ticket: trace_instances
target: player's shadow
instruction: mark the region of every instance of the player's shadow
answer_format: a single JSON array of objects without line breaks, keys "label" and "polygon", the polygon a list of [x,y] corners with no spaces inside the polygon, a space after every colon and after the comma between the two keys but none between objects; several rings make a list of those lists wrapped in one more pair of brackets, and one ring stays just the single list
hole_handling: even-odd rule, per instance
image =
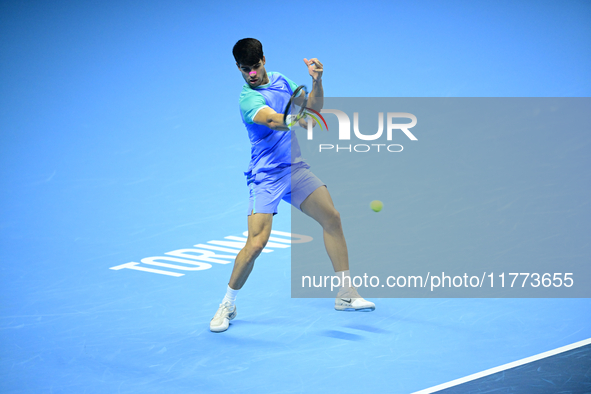
[{"label": "player's shadow", "polygon": [[364,339],[364,337],[359,335],[344,332],[336,330],[324,330],[319,332],[319,335],[333,338],[338,339],[352,341],[359,341]]},{"label": "player's shadow", "polygon": [[373,333],[384,334],[389,333],[389,331],[375,327],[370,326],[366,325],[356,324],[348,324],[343,327],[359,330]]},{"label": "player's shadow", "polygon": [[231,324],[240,325],[252,325],[273,326],[280,326],[284,325],[286,326],[293,325],[293,319],[278,317],[272,317],[274,318],[252,319],[237,319],[232,321]]}]

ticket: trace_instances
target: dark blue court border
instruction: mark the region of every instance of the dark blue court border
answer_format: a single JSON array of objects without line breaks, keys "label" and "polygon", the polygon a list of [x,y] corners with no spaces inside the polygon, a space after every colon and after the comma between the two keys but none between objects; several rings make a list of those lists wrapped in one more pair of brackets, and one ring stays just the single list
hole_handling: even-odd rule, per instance
[{"label": "dark blue court border", "polygon": [[443,394],[480,394],[487,393],[502,394],[506,393],[543,394],[574,394],[591,393],[591,344],[582,347],[519,366],[436,392]]}]

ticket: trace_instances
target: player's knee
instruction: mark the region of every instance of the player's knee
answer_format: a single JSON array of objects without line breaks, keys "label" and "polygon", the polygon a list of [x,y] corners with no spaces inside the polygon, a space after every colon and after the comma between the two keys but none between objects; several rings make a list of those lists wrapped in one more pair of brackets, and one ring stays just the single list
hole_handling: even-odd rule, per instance
[{"label": "player's knee", "polygon": [[249,250],[250,254],[254,257],[258,257],[266,245],[267,241],[259,237],[251,240],[249,246]]},{"label": "player's knee", "polygon": [[336,230],[341,229],[341,219],[340,214],[337,210],[333,208],[332,210],[328,212],[325,221],[325,230]]}]

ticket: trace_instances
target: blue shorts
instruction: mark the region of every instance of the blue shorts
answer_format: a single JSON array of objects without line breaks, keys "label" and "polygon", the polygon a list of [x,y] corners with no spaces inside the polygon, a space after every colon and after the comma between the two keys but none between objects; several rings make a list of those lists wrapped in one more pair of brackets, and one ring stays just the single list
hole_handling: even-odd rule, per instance
[{"label": "blue shorts", "polygon": [[278,205],[282,199],[301,210],[300,206],[307,197],[318,188],[325,185],[322,181],[315,176],[307,167],[292,167],[275,174],[256,174],[256,179],[249,183],[250,193],[249,206],[247,215],[251,215],[251,213],[269,213],[276,214]]}]

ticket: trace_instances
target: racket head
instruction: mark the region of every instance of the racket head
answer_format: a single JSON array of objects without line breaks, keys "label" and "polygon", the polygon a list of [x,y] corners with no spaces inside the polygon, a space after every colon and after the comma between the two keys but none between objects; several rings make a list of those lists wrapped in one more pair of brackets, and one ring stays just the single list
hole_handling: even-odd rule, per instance
[{"label": "racket head", "polygon": [[[296,121],[300,119],[305,114],[308,98],[308,93],[306,85],[301,85],[296,88],[291,96],[289,101],[284,111],[284,115],[283,119],[285,124],[288,115],[293,114],[297,114]],[[303,101],[297,99],[301,92],[303,92]]]}]

